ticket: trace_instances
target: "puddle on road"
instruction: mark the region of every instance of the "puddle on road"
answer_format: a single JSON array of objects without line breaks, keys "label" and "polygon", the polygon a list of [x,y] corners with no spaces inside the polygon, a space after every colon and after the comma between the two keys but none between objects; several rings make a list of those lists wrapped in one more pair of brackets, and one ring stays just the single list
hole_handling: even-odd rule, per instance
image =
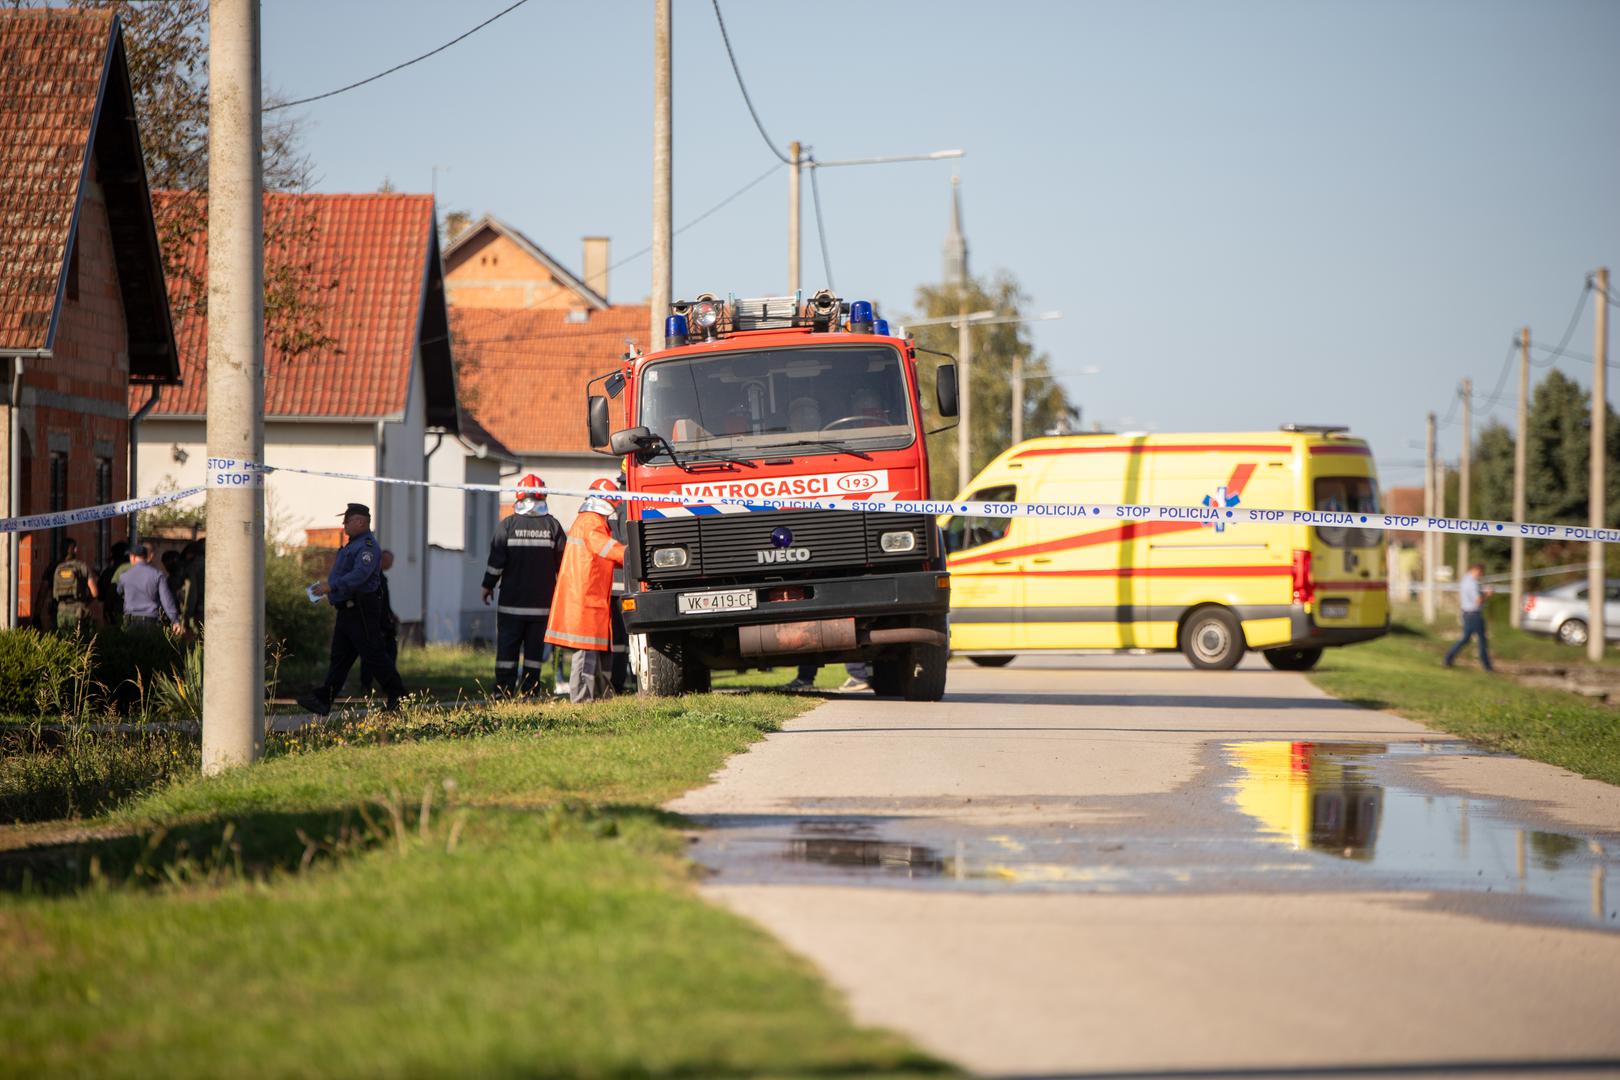
[{"label": "puddle on road", "polygon": [[1118,810],[1108,824],[1066,822],[1053,813],[1051,823],[1013,829],[935,817],[825,814],[799,818],[715,819],[693,850],[694,858],[728,882],[787,882],[1111,892],[1394,891],[1442,894],[1488,914],[1523,920],[1620,930],[1620,849],[1616,839],[1540,828],[1513,819],[1506,804],[1430,791],[1412,767],[1437,755],[1487,753],[1462,743],[1325,743],[1238,742],[1211,749],[1213,763],[1227,772],[1225,782],[1175,794],[1128,800],[1081,800],[1089,810]]},{"label": "puddle on road", "polygon": [[1365,865],[1381,878],[1394,877],[1413,887],[1442,891],[1482,891],[1547,899],[1572,912],[1584,906],[1591,920],[1610,922],[1620,918],[1609,893],[1608,873],[1620,867],[1598,839],[1530,827],[1507,819],[1494,802],[1413,790],[1398,784],[1398,767],[1447,750],[1432,744],[1247,742],[1225,748],[1238,773],[1231,785],[1235,805],[1258,824],[1264,837],[1295,850]]}]

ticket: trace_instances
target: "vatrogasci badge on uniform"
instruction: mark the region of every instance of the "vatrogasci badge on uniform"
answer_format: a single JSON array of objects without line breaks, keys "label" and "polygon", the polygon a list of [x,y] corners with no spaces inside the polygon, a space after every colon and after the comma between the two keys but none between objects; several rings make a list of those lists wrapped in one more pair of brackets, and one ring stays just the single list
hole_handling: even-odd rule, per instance
[{"label": "vatrogasci badge on uniform", "polygon": [[209,488],[254,488],[263,486],[263,472],[257,465],[246,461],[224,458],[208,458],[207,462],[206,483]]}]

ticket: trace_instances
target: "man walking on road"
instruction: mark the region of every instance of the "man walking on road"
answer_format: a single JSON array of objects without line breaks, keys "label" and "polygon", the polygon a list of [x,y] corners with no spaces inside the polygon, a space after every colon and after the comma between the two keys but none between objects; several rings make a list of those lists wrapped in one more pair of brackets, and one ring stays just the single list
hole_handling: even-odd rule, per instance
[{"label": "man walking on road", "polygon": [[372,669],[392,711],[406,692],[397,671],[387,654],[383,633],[380,592],[382,567],[380,547],[370,529],[370,509],[363,504],[349,503],[343,515],[343,527],[349,541],[338,552],[327,581],[315,584],[310,591],[316,596],[325,596],[338,612],[332,641],[330,665],[323,685],[299,697],[299,703],[321,717],[327,715],[357,658]]},{"label": "man walking on road", "polygon": [[[544,639],[556,646],[574,649],[570,677],[570,699],[576,704],[611,696],[609,665],[613,640],[611,612],[613,568],[624,563],[625,546],[611,536],[607,521],[614,509],[611,501],[597,495],[586,499],[569,532],[557,589],[556,612]],[[592,492],[619,490],[613,480],[600,479],[589,485]]]},{"label": "man walking on road", "polygon": [[1489,654],[1486,627],[1482,607],[1484,599],[1492,595],[1493,591],[1483,586],[1481,581],[1484,571],[1483,563],[1472,563],[1461,584],[1460,594],[1463,635],[1447,652],[1443,664],[1449,668],[1471,638],[1477,637],[1481,665],[1485,671],[1490,672],[1494,670]]},{"label": "man walking on road", "polygon": [[484,604],[490,605],[498,585],[497,618],[497,650],[495,687],[497,692],[510,694],[518,691],[521,653],[521,690],[527,694],[537,693],[542,684],[541,671],[548,622],[567,535],[558,521],[547,512],[542,479],[530,473],[519,481],[514,513],[500,522],[492,538],[482,590]]}]

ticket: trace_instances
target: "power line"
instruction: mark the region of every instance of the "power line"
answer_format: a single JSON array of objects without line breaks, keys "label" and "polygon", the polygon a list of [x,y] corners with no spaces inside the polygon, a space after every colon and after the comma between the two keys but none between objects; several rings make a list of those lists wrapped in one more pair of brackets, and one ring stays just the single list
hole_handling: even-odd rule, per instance
[{"label": "power line", "polygon": [[1487,407],[1492,407],[1501,402],[1514,355],[1520,345],[1515,339],[1509,346],[1498,380],[1491,394],[1482,400]]},{"label": "power line", "polygon": [[1561,356],[1566,355],[1566,350],[1580,319],[1585,307],[1585,301],[1587,293],[1595,288],[1594,282],[1589,276],[1578,298],[1565,331],[1556,349],[1551,350],[1548,358],[1544,365],[1555,362]]},{"label": "power line", "polygon": [[818,170],[814,165],[814,161],[812,157],[809,168],[812,189],[815,218],[828,289],[836,292],[833,280],[824,221],[819,193]]},{"label": "power line", "polygon": [[266,113],[310,103],[332,97],[371,83],[435,55],[451,47],[525,4],[528,0],[517,1],[458,36],[427,52],[363,79],[330,91],[304,98],[265,107],[261,111]]},{"label": "power line", "polygon": [[[1595,359],[1591,355],[1577,352],[1572,350],[1564,350],[1562,355],[1586,363],[1595,363]],[[1551,347],[1532,341],[1530,348],[1548,353],[1556,351]],[[1550,358],[1544,361],[1538,360],[1531,361],[1538,366],[1552,366],[1556,361]],[[1611,363],[1607,366],[1613,367],[1617,365]]]},{"label": "power line", "polygon": [[712,0],[713,8],[728,57],[745,104],[762,138],[772,153],[784,164],[791,164],[791,160],[779,150],[766,131],[746,87],[730,41],[719,5],[717,0]]}]

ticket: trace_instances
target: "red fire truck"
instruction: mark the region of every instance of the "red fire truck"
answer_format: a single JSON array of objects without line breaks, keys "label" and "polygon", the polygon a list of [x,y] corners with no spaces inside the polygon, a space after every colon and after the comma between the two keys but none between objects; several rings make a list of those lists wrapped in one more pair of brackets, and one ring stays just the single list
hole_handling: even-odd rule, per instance
[{"label": "red fire truck", "polygon": [[[874,317],[872,304],[819,293],[812,298],[717,299],[709,295],[671,305],[663,351],[626,356],[621,368],[590,381],[587,413],[592,445],[623,458],[630,491],[737,500],[778,498],[848,502],[928,499],[926,434],[957,413],[955,365],[940,364],[925,403],[914,346]],[[780,663],[868,661],[877,694],[938,701],[945,688],[949,583],[941,534],[931,513],[858,512],[845,509],[774,509],[744,504],[683,504],[631,502],[627,515],[625,624],[630,633],[647,635],[640,685],[656,696],[707,690],[712,670],[740,670]],[[625,428],[611,432],[610,400],[621,399]]]}]

